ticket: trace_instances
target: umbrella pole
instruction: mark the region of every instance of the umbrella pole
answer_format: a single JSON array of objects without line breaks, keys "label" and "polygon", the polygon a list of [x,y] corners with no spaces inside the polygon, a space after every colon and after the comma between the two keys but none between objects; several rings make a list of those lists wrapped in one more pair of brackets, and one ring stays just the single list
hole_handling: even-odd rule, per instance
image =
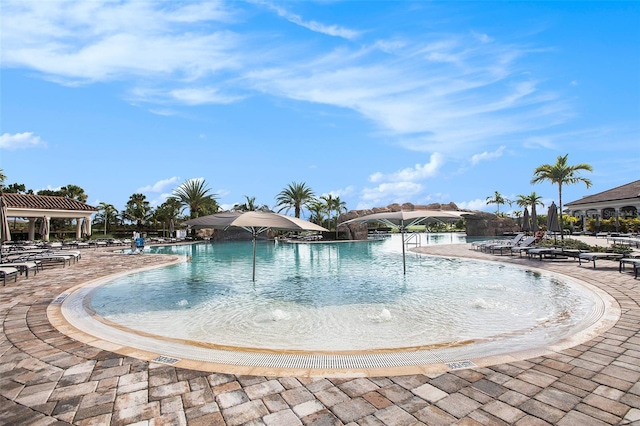
[{"label": "umbrella pole", "polygon": [[255,282],[256,261],[256,234],[254,230],[253,233],[253,268],[252,281]]},{"label": "umbrella pole", "polygon": [[403,265],[403,274],[407,275],[406,274],[406,270],[405,251],[405,247],[404,230],[404,226],[401,226],[401,235],[402,245]]}]

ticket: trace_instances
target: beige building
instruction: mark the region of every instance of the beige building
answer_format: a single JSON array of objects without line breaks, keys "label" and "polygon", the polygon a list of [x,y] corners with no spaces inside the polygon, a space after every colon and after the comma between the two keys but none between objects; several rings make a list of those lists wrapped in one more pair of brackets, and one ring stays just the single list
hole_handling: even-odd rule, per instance
[{"label": "beige building", "polygon": [[566,214],[583,219],[583,231],[586,231],[586,222],[585,218],[606,219],[615,218],[633,218],[638,217],[640,210],[640,180],[639,180],[602,192],[584,197],[579,200],[566,203],[564,206]]}]

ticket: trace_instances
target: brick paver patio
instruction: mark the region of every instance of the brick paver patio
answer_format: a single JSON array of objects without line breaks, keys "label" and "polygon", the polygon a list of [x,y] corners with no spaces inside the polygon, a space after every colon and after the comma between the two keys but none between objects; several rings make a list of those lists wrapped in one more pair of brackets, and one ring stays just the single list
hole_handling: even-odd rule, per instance
[{"label": "brick paver patio", "polygon": [[399,425],[581,425],[640,424],[640,282],[628,271],[618,272],[618,262],[601,261],[596,268],[569,260],[543,261],[482,253],[462,244],[422,247],[422,252],[446,256],[459,256],[525,264],[575,277],[600,288],[614,297],[620,305],[622,315],[614,327],[586,343],[541,357],[487,367],[456,370],[437,374],[358,378],[288,377],[268,377],[194,371],[128,357],[81,343],[59,332],[47,319],[47,307],[59,294],[79,284],[106,275],[167,262],[172,256],[149,255],[129,256],[87,249],[78,263],[65,267],[57,266],[0,287],[0,425],[48,425],[52,424],[111,425]]}]

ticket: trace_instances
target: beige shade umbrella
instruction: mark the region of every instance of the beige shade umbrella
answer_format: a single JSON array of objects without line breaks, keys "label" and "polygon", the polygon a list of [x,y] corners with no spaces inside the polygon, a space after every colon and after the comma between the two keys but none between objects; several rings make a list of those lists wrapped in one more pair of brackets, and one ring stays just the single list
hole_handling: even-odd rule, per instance
[{"label": "beige shade umbrella", "polygon": [[413,226],[420,225],[430,220],[430,219],[440,221],[461,219],[466,215],[473,215],[471,212],[467,212],[440,210],[423,210],[401,211],[376,213],[345,221],[340,224],[372,222],[380,222],[394,229],[398,229],[401,233],[402,237],[403,271],[406,275],[405,246],[405,241],[404,234],[407,228]]},{"label": "beige shade umbrella", "polygon": [[256,242],[257,235],[270,229],[276,230],[307,231],[313,231],[330,232],[325,228],[305,220],[270,212],[256,211],[238,212],[235,211],[218,213],[189,220],[184,222],[184,225],[194,229],[220,229],[224,230],[232,227],[245,229],[252,234],[253,248],[253,273],[252,278],[255,282]]},{"label": "beige shade umbrella", "polygon": [[169,237],[172,237],[175,227],[174,220],[175,219],[171,218],[168,225]]}]

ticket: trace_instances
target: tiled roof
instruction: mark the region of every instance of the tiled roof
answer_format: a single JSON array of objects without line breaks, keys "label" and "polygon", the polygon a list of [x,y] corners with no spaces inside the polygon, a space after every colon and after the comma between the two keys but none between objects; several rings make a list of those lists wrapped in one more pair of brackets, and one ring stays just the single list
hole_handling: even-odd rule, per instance
[{"label": "tiled roof", "polygon": [[56,196],[33,195],[29,194],[2,193],[4,203],[7,208],[46,209],[51,210],[89,211],[96,211],[99,209],[71,198]]},{"label": "tiled roof", "polygon": [[573,201],[564,205],[566,206],[574,206],[591,203],[614,201],[629,199],[639,199],[640,195],[640,180],[635,181],[615,188],[592,195],[586,196],[579,200]]}]

